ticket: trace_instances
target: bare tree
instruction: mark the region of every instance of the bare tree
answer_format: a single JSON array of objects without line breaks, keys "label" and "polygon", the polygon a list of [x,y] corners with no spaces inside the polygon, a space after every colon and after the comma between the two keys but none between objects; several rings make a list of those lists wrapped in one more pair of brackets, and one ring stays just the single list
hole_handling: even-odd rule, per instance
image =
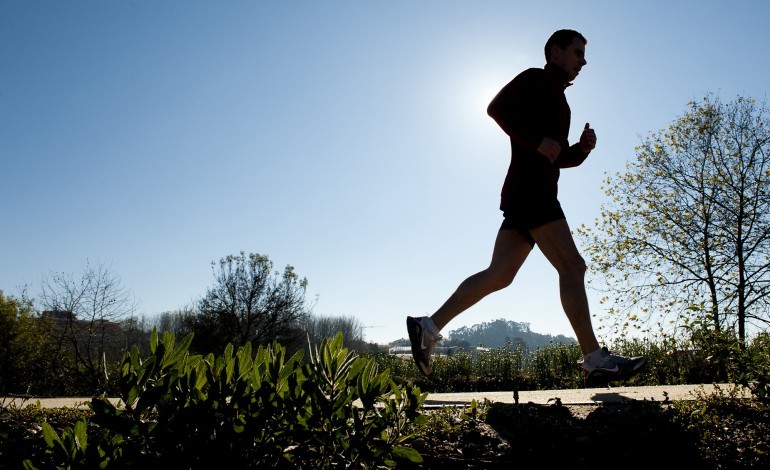
[{"label": "bare tree", "polygon": [[91,389],[104,389],[107,382],[107,359],[110,352],[110,360],[117,360],[116,355],[122,354],[121,349],[114,346],[122,344],[123,332],[119,322],[131,316],[135,311],[136,303],[131,292],[126,289],[110,267],[98,261],[94,266],[87,262],[79,279],[70,274],[52,273],[43,279],[40,301],[44,309],[44,316],[48,318],[53,326],[52,336],[55,338],[56,350],[53,355],[68,354],[76,368],[73,372],[85,380],[84,386]]},{"label": "bare tree", "polygon": [[173,333],[178,337],[183,337],[190,332],[186,330],[185,322],[185,318],[194,315],[195,311],[193,306],[186,307],[171,311],[162,312],[154,318],[153,324],[159,332],[165,332],[167,331]]},{"label": "bare tree", "polygon": [[344,346],[357,351],[365,350],[365,342],[363,338],[363,326],[360,320],[352,316],[321,316],[309,315],[303,326],[311,346],[312,347],[319,345],[326,338],[334,338],[338,332],[343,334]]},{"label": "bare tree", "polygon": [[770,114],[765,103],[741,96],[726,104],[709,94],[701,102],[690,102],[686,113],[672,122],[668,128],[650,136],[636,149],[637,162],[627,165],[626,171],[606,180],[605,191],[610,202],[602,206],[601,216],[594,229],[581,227],[578,231],[586,245],[597,287],[608,292],[603,301],[611,303],[610,313],[618,314],[619,323],[641,327],[650,320],[667,318],[673,325],[690,324],[694,321],[709,325],[717,330],[736,331],[741,342],[745,341],[747,325],[765,326],[769,325],[770,276]]},{"label": "bare tree", "polygon": [[107,350],[107,357],[120,357],[133,346],[136,346],[143,355],[149,353],[149,341],[152,328],[148,319],[145,315],[132,315],[123,319],[118,322],[121,332],[121,343],[116,342],[111,344],[111,348]]}]

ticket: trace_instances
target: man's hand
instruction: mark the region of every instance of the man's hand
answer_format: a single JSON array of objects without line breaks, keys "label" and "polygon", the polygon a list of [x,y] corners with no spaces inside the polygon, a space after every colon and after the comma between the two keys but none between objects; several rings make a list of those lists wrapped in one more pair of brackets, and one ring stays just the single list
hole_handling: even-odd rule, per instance
[{"label": "man's hand", "polygon": [[583,152],[587,153],[594,149],[596,145],[596,135],[594,131],[590,126],[589,123],[586,123],[580,138],[579,143],[580,147]]},{"label": "man's hand", "polygon": [[541,142],[537,149],[538,152],[543,155],[553,164],[556,159],[559,155],[561,151],[561,147],[557,141],[548,137],[544,137]]}]

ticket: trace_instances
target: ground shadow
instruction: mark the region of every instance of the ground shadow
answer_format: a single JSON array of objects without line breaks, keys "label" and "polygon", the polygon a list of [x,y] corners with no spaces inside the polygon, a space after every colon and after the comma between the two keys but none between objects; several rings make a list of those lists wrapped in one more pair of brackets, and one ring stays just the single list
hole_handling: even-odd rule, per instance
[{"label": "ground shadow", "polygon": [[485,421],[509,444],[510,460],[528,468],[594,469],[600,465],[628,469],[672,468],[693,469],[712,468],[700,457],[694,437],[675,420],[667,405],[652,401],[636,401],[613,394],[604,394],[601,405],[586,405],[578,415],[573,413],[574,407],[562,406],[559,401],[549,405],[492,403]]}]

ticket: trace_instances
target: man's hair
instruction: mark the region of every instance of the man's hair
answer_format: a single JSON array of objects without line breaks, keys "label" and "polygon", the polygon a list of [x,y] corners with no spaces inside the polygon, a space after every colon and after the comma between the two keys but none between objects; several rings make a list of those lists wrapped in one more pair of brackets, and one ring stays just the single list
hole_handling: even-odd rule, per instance
[{"label": "man's hair", "polygon": [[552,34],[546,43],[544,49],[546,61],[550,61],[551,51],[551,46],[555,44],[559,46],[560,48],[565,49],[572,44],[575,38],[577,38],[582,41],[584,45],[588,44],[586,38],[580,33],[574,30],[568,29],[563,29],[557,31]]}]

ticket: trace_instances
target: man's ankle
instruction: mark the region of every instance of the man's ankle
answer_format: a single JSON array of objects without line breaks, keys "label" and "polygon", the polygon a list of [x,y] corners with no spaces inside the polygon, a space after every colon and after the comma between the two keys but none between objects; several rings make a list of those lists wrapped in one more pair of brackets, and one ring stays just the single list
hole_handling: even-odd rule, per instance
[{"label": "man's ankle", "polygon": [[583,362],[583,368],[589,372],[593,370],[603,355],[603,349],[600,347],[590,353],[583,356],[584,361]]}]

